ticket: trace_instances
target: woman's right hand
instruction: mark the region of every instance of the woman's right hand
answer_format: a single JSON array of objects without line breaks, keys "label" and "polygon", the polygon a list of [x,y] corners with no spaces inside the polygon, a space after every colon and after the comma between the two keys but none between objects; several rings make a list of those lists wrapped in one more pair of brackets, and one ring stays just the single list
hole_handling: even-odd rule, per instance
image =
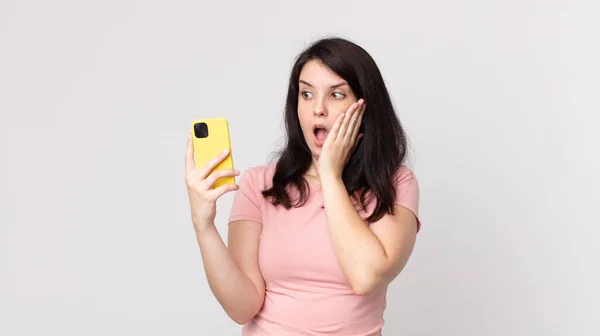
[{"label": "woman's right hand", "polygon": [[228,150],[221,153],[212,159],[203,166],[198,169],[195,165],[194,158],[194,150],[192,142],[192,134],[190,133],[188,139],[185,161],[185,179],[189,197],[192,220],[196,232],[200,232],[213,225],[216,214],[216,203],[217,199],[227,192],[239,189],[238,184],[227,184],[213,189],[213,185],[219,178],[239,175],[239,171],[234,169],[228,170],[218,170],[214,171],[212,170],[230,154]]}]

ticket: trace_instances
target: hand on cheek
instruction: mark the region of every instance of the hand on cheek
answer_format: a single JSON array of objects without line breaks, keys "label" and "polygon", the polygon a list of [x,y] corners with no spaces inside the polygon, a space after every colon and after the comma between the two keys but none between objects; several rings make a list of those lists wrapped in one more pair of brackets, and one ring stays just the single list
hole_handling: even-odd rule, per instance
[{"label": "hand on cheek", "polygon": [[318,164],[319,175],[326,178],[330,177],[337,178],[341,178],[342,172],[351,155],[362,136],[359,132],[366,106],[365,100],[361,99],[359,101],[351,105],[346,112],[339,115],[327,137],[323,145]]}]

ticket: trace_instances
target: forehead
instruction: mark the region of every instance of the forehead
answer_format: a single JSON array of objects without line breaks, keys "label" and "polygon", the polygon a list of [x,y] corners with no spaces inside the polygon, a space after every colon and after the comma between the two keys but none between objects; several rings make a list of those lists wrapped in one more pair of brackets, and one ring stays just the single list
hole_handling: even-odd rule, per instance
[{"label": "forehead", "polygon": [[328,86],[335,85],[346,81],[341,77],[335,73],[321,62],[317,60],[311,60],[305,64],[300,73],[299,80],[303,80],[310,83],[315,86]]}]

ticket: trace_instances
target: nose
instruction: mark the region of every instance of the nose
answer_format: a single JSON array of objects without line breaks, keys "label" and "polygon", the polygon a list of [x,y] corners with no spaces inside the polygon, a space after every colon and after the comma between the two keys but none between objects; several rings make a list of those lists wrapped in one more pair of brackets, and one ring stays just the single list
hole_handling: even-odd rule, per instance
[{"label": "nose", "polygon": [[327,115],[327,109],[324,103],[321,99],[317,99],[316,101],[315,99],[315,104],[313,108],[313,112],[315,116],[326,117]]}]

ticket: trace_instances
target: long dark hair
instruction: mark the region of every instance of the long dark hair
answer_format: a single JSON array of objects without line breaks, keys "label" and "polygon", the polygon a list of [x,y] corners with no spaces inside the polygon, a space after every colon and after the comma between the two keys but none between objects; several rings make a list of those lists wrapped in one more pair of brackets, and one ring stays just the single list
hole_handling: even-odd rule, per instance
[{"label": "long dark hair", "polygon": [[[364,114],[361,129],[363,136],[344,169],[342,178],[348,192],[359,200],[361,207],[365,208],[375,198],[376,202],[373,212],[365,219],[369,222],[375,222],[387,213],[393,214],[394,202],[396,198],[395,177],[398,170],[405,160],[407,143],[406,135],[396,114],[381,74],[375,62],[363,48],[350,41],[336,37],[322,39],[312,44],[297,56],[290,75],[285,111],[285,122],[287,137],[286,145],[279,154],[272,182],[272,187],[262,192],[263,196],[270,199],[274,205],[282,205],[287,209],[302,206],[310,195],[310,189],[303,175],[311,165],[312,155],[302,133],[298,117],[299,77],[303,67],[308,61],[318,60],[348,82],[357,99],[364,98],[367,106]],[[288,187],[295,187],[299,192],[299,198],[292,202]]]}]

